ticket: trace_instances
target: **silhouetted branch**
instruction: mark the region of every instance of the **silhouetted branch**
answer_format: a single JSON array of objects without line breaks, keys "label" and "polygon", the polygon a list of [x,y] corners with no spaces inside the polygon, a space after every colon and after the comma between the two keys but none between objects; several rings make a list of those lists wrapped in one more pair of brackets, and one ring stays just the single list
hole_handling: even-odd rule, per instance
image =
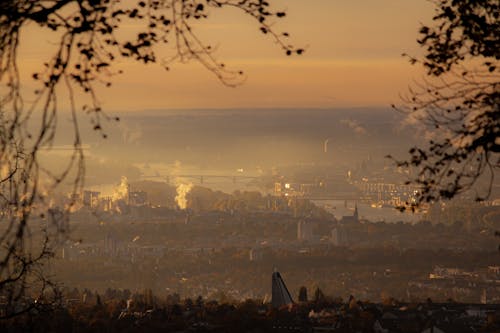
[{"label": "silhouetted branch", "polygon": [[[417,176],[408,181],[420,187],[418,199],[414,206],[442,199],[449,199],[474,188],[476,201],[482,201],[490,196],[495,175],[500,166],[500,70],[497,65],[500,58],[500,23],[498,16],[500,5],[497,1],[486,0],[476,1],[469,0],[459,2],[446,0],[434,2],[436,6],[435,27],[423,26],[420,31],[422,37],[417,42],[427,49],[423,59],[409,57],[412,64],[422,64],[429,74],[421,83],[416,83],[403,98],[403,106],[392,106],[397,110],[406,114],[410,123],[419,124],[431,138],[426,145],[409,149],[410,158],[404,160],[395,160],[398,166],[417,169]],[[477,190],[479,179],[487,178],[487,187],[481,191]]]},{"label": "silhouetted branch", "polygon": [[[226,85],[235,87],[244,79],[242,71],[229,69],[215,57],[213,48],[203,42],[195,32],[194,23],[208,18],[210,10],[234,8],[255,19],[261,32],[270,36],[287,55],[303,53],[303,49],[297,49],[285,42],[289,33],[277,33],[273,27],[273,21],[285,16],[284,11],[272,11],[269,2],[258,0],[204,0],[150,0],[131,3],[114,0],[17,0],[0,2],[0,262],[0,297],[6,298],[9,308],[6,318],[29,311],[35,307],[34,300],[43,296],[46,290],[55,288],[44,272],[43,263],[52,257],[59,235],[64,235],[69,231],[65,221],[74,199],[62,215],[50,214],[51,224],[42,229],[31,220],[47,215],[47,193],[51,193],[64,181],[72,183],[73,195],[82,190],[85,170],[84,156],[78,123],[79,112],[87,114],[94,129],[104,137],[103,121],[120,120],[103,112],[96,90],[97,85],[110,86],[112,78],[122,72],[112,69],[117,58],[128,58],[144,64],[160,62],[166,69],[174,61],[184,62],[193,60],[200,63]],[[28,24],[53,32],[57,41],[52,55],[31,78],[38,83],[34,101],[26,102],[22,93],[18,64],[18,53],[21,33]],[[57,173],[43,165],[39,157],[41,149],[51,149],[56,134],[59,111],[58,91],[62,86],[69,94],[71,120],[73,128],[73,151],[64,169]],[[130,21],[140,27],[134,36],[121,37],[120,28]],[[168,60],[158,61],[157,47],[171,42],[174,46],[173,54],[162,56]],[[82,92],[85,98],[77,103],[75,91]],[[33,122],[37,122],[38,128],[33,128]]]}]

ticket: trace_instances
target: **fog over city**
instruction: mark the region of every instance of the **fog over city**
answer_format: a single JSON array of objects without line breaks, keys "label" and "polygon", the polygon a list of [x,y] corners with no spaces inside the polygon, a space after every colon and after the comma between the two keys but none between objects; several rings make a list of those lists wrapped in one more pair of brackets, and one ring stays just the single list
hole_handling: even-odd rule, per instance
[{"label": "fog over city", "polygon": [[[486,205],[469,202],[467,193],[447,203],[421,206],[418,210],[401,212],[397,208],[411,203],[417,197],[418,187],[404,184],[413,177],[413,170],[399,167],[387,155],[402,158],[411,146],[421,143],[425,132],[409,123],[404,115],[389,108],[358,108],[354,109],[254,109],[162,110],[120,113],[120,123],[104,123],[105,141],[86,124],[82,124],[86,158],[85,188],[72,208],[73,236],[82,242],[65,242],[55,266],[66,280],[77,285],[102,291],[111,285],[117,288],[151,288],[156,293],[178,292],[182,295],[210,297],[220,291],[237,299],[264,297],[269,293],[267,280],[273,267],[287,268],[292,291],[303,285],[313,289],[319,286],[330,294],[345,297],[357,293],[368,299],[379,299],[381,291],[397,298],[422,297],[433,287],[421,284],[438,267],[452,267],[474,272],[495,263],[487,260],[496,250],[495,230],[499,227],[498,184],[494,182],[491,199]],[[53,151],[47,152],[46,161],[54,169],[67,158],[65,129],[62,125]],[[97,264],[103,260],[114,269],[94,275],[85,275],[73,265],[83,262]],[[472,266],[458,258],[454,251],[476,253],[478,262]],[[68,205],[67,187],[62,187],[53,207]],[[391,282],[381,286],[371,280],[377,273],[387,277],[390,271]],[[239,275],[252,273],[257,280],[240,286]],[[464,301],[475,301],[479,294],[468,292],[454,296]],[[420,264],[409,270],[405,256],[411,253]],[[352,261],[352,256],[364,256],[367,250],[373,258]],[[449,291],[444,286],[440,297],[446,300]],[[306,264],[308,255],[318,264]],[[219,277],[207,279],[205,274],[215,274]],[[392,254],[375,254],[388,249]],[[433,259],[429,259],[429,251],[435,251]],[[138,269],[144,272],[139,275],[133,272]],[[218,259],[223,268],[214,264]]]},{"label": "fog over city", "polygon": [[[405,123],[405,116],[387,108],[358,108],[354,109],[273,109],[163,110],[121,113],[119,124],[109,123],[104,126],[108,139],[103,140],[91,130],[89,124],[82,124],[86,145],[86,187],[112,197],[123,177],[129,182],[145,181],[166,182],[176,186],[181,191],[189,191],[194,184],[216,190],[231,193],[236,190],[247,191],[257,191],[267,194],[274,194],[274,179],[298,177],[297,182],[317,184],[331,179],[330,191],[346,191],[342,188],[348,176],[361,168],[370,169],[375,173],[394,168],[394,162],[385,157],[390,154],[403,156],[410,145],[417,143],[418,131]],[[393,222],[399,219],[415,222],[418,218],[416,214],[399,214],[396,209],[373,210],[368,204],[365,209],[372,211],[376,218]],[[64,135],[71,137],[72,132],[66,133],[61,124],[60,137],[56,142],[55,150],[48,153],[64,155],[64,147],[68,147],[70,140],[65,141]],[[49,156],[46,161],[54,168],[58,167],[51,163],[66,163],[65,158],[54,159]],[[337,215],[345,212],[343,203],[339,207]],[[402,183],[406,176],[399,174],[399,178]],[[354,197],[347,195],[347,199],[355,201]]]},{"label": "fog over city", "polygon": [[428,1],[400,0],[359,1],[303,0],[17,0],[0,2],[0,333],[40,332],[219,332],[278,333],[295,332],[440,333],[500,331],[500,25],[498,0]]}]

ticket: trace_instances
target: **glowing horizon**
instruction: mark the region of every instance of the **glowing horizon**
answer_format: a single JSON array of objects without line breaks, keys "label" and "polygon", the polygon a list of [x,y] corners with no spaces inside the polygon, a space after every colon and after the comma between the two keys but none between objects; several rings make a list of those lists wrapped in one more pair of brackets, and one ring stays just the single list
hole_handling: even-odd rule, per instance
[{"label": "glowing horizon", "polygon": [[[308,107],[319,108],[342,107],[379,107],[398,102],[400,93],[404,93],[413,79],[419,79],[423,74],[422,70],[409,64],[401,53],[419,54],[417,42],[419,22],[430,21],[432,14],[431,5],[427,3],[415,3],[411,1],[384,0],[376,4],[352,1],[347,4],[335,1],[317,0],[313,3],[296,0],[276,1],[276,8],[287,8],[287,17],[277,22],[275,28],[279,31],[291,32],[291,42],[295,45],[307,48],[303,56],[286,57],[281,49],[266,36],[258,32],[258,25],[247,18],[241,20],[242,14],[232,11],[213,11],[210,19],[195,25],[202,39],[218,47],[216,56],[229,67],[245,72],[246,81],[235,89],[224,86],[213,75],[197,63],[183,64],[173,64],[167,73],[159,64],[146,66],[127,60],[119,60],[114,63],[115,69],[123,69],[125,74],[114,77],[112,88],[99,88],[98,95],[104,109],[112,111],[138,111],[146,109],[248,108],[265,108]],[[25,89],[33,90],[37,87],[30,78],[33,72],[40,69],[50,51],[53,34],[30,27],[21,37],[21,55],[20,66]]]}]

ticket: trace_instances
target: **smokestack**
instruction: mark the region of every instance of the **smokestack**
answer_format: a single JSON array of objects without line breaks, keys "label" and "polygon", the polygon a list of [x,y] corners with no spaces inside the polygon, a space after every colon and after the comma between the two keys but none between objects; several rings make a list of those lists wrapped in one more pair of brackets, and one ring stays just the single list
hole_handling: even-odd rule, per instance
[{"label": "smokestack", "polygon": [[328,152],[328,148],[329,138],[325,140],[324,143],[324,153],[327,153]]}]

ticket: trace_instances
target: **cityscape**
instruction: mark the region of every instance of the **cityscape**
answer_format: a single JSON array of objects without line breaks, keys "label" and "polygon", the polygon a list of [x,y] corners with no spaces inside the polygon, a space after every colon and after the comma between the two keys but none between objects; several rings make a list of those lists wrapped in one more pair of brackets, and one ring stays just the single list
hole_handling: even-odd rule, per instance
[{"label": "cityscape", "polygon": [[455,333],[500,332],[500,0],[381,0],[377,1],[229,0],[0,0],[0,333],[14,333],[203,333]]}]

